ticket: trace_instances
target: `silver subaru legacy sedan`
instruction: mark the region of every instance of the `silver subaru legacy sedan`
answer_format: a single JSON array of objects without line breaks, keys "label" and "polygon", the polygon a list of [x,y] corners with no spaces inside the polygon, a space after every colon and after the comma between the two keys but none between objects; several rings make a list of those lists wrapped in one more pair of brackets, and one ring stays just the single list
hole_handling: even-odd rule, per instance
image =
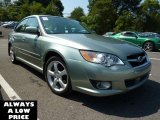
[{"label": "silver subaru legacy sedan", "polygon": [[71,19],[61,17],[46,15],[33,15],[25,18],[17,25],[13,32],[9,35],[8,44],[8,51],[10,58],[13,64],[20,61],[26,64],[44,74],[46,80],[49,86],[54,93],[60,95],[68,95],[72,90],[95,96],[107,96],[122,93],[136,88],[142,85],[148,78],[150,73],[151,67],[151,63],[145,51],[135,45],[124,41],[118,40],[111,38],[106,38],[102,36],[90,32],[87,28],[82,26],[79,22]]}]

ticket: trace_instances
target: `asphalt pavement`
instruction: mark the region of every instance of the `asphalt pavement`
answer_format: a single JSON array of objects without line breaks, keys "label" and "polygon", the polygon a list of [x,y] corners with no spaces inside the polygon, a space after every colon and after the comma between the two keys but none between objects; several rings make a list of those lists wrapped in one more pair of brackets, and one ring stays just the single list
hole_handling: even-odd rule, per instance
[{"label": "asphalt pavement", "polygon": [[[38,118],[41,120],[123,120],[127,119],[138,120],[136,119],[145,120],[160,120],[160,52],[149,52],[148,55],[150,56],[152,63],[152,68],[151,75],[149,79],[144,85],[139,88],[124,94],[114,96],[104,97],[98,98],[100,97],[94,97],[83,94],[77,92],[73,92],[71,96],[65,97],[61,97],[56,95],[52,93],[44,79],[43,75],[33,69],[22,63],[16,64],[12,64],[9,59],[7,52],[7,33],[5,33],[4,37],[0,37],[0,73],[3,77],[16,92],[23,100],[38,100]],[[1,28],[0,27],[0,31],[11,31],[9,30],[5,30]],[[0,92],[0,99],[3,99],[3,97]]]}]

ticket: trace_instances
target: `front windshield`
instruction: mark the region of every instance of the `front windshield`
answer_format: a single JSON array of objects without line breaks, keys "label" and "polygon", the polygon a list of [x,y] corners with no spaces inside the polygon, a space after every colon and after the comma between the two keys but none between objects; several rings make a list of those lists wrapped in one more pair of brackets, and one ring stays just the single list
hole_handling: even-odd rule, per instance
[{"label": "front windshield", "polygon": [[60,17],[48,16],[44,16],[40,18],[42,19],[41,20],[45,30],[47,34],[90,34],[90,32],[77,21],[65,18]]}]

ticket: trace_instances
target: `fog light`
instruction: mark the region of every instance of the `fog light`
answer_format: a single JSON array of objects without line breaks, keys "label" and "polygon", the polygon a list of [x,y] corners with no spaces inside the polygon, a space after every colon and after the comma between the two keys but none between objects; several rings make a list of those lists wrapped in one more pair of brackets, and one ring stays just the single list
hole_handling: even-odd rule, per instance
[{"label": "fog light", "polygon": [[107,89],[111,88],[111,83],[109,82],[97,82],[96,87],[99,89]]}]

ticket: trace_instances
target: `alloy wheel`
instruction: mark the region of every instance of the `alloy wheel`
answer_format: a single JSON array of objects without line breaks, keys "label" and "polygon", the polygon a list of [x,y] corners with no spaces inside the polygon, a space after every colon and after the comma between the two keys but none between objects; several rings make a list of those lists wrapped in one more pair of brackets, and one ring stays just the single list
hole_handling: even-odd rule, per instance
[{"label": "alloy wheel", "polygon": [[68,80],[69,77],[68,76],[66,68],[60,61],[53,61],[49,63],[47,69],[47,76],[48,82],[50,86],[54,91],[58,92],[62,92],[67,88]]},{"label": "alloy wheel", "polygon": [[154,49],[154,44],[151,42],[146,42],[143,47],[145,51],[153,51]]},{"label": "alloy wheel", "polygon": [[12,45],[10,48],[10,52],[9,50],[10,54],[10,59],[12,63],[15,63],[16,59],[15,61],[15,56]]}]

